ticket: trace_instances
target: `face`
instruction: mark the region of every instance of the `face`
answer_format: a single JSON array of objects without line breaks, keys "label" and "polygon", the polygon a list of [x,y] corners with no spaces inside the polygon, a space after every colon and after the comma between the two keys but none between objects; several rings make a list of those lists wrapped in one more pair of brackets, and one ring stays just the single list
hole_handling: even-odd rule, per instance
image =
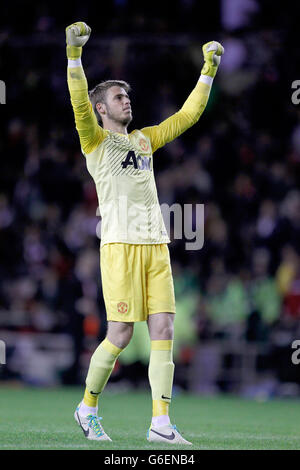
[{"label": "face", "polygon": [[105,103],[98,104],[98,109],[103,119],[107,118],[123,125],[127,125],[131,122],[132,118],[132,114],[130,100],[128,95],[124,88],[117,86],[113,86],[107,90]]}]

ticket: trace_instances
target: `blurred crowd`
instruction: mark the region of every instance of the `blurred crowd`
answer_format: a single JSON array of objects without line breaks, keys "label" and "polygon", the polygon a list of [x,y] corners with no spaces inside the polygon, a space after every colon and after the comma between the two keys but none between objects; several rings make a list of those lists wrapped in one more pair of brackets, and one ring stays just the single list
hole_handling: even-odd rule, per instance
[{"label": "blurred crowd", "polygon": [[[173,3],[182,16],[168,17],[167,8],[158,15],[132,10],[134,2],[118,0],[110,3],[111,8],[95,23],[92,10],[76,7],[76,16],[70,18],[66,5],[58,21],[53,12],[40,8],[29,27],[27,22],[7,24],[0,34],[0,69],[7,86],[7,105],[1,107],[1,117],[0,228],[0,331],[67,333],[74,339],[74,360],[63,379],[67,383],[78,383],[78,370],[86,338],[102,339],[106,326],[99,265],[99,239],[96,234],[100,219],[96,191],[81,154],[67,88],[64,28],[72,21],[82,19],[92,24],[92,37],[84,50],[83,63],[90,89],[103,79],[119,78],[130,82],[133,90],[131,96],[134,120],[129,130],[158,123],[179,109],[197,82],[203,64],[201,45],[212,39],[221,40],[226,51],[213,87],[207,108],[198,123],[175,141],[155,153],[154,166],[160,203],[204,204],[205,224],[204,247],[197,251],[185,251],[185,240],[173,239],[170,248],[177,304],[176,331],[176,358],[184,364],[192,360],[194,347],[199,343],[215,339],[238,339],[270,345],[270,365],[280,380],[300,382],[298,369],[282,358],[291,355],[291,342],[300,337],[300,131],[299,108],[291,102],[291,82],[297,79],[296,65],[299,54],[293,34],[293,18],[289,26],[284,15],[282,29],[273,2],[271,10],[255,1],[218,2],[223,8],[209,10],[210,28],[206,25],[198,32],[196,17],[203,27],[202,2],[184,0]],[[124,354],[124,363],[144,362],[143,345],[133,353]],[[235,15],[234,5],[244,6],[243,14]]]}]

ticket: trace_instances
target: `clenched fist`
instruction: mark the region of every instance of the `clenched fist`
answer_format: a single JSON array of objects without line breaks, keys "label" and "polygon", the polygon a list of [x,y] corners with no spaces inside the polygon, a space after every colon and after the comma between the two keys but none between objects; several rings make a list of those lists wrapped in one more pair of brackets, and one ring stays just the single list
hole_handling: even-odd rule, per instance
[{"label": "clenched fist", "polygon": [[84,46],[88,40],[90,36],[91,32],[91,28],[87,24],[83,22],[76,22],[66,28],[67,55],[69,59],[76,59],[80,57],[82,52],[82,46]]}]

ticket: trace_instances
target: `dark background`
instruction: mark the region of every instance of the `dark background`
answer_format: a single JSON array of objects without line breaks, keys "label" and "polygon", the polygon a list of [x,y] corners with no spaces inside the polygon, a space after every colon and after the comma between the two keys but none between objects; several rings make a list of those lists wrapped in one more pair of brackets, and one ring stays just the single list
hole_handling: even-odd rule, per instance
[{"label": "dark background", "polygon": [[[0,380],[42,385],[65,384],[83,384],[90,356],[105,334],[106,322],[100,281],[97,200],[94,184],[86,169],[75,128],[66,81],[65,26],[82,19],[92,27],[92,35],[83,52],[83,63],[90,89],[102,80],[115,78],[128,81],[132,87],[131,96],[134,118],[129,130],[158,123],[179,109],[197,82],[203,63],[202,44],[218,39],[226,48],[206,109],[199,122],[182,136],[155,154],[154,165],[160,203],[205,204],[205,244],[200,251],[185,251],[185,240],[174,240],[170,245],[178,312],[176,319],[176,386],[200,393],[235,392],[251,396],[299,396],[300,366],[292,363],[292,342],[300,337],[300,243],[300,141],[299,106],[292,103],[292,82],[300,78],[298,28],[300,9],[297,1],[279,2],[248,0],[149,2],[117,0],[102,2],[9,2],[0,15],[0,79],[6,83],[6,104],[1,106],[0,237],[0,337],[7,346],[7,364],[0,369]],[[143,386],[147,379],[148,342],[144,324],[139,324],[132,343],[120,358],[110,382],[128,381],[132,386]]]}]

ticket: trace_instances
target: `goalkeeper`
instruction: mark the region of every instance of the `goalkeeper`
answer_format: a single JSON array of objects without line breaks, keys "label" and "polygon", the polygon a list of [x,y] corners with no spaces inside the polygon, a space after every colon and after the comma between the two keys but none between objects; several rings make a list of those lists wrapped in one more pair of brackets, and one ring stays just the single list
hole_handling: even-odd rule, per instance
[{"label": "goalkeeper", "polygon": [[102,285],[108,324],[106,337],[93,353],[86,379],[86,387],[83,398],[73,415],[87,438],[99,441],[111,440],[102,427],[98,413],[98,399],[108,380],[118,357],[129,343],[132,336],[135,322],[147,321],[151,345],[148,374],[152,395],[152,420],[147,435],[148,441],[172,444],[190,444],[170,422],[169,407],[171,400],[174,369],[173,356],[173,324],[176,308],[168,246],[169,240],[160,210],[153,170],[153,155],[157,150],[173,140],[197,122],[206,107],[214,77],[217,71],[224,48],[214,40],[203,46],[204,63],[199,80],[180,110],[159,124],[128,133],[127,128],[132,120],[132,110],[129,96],[130,85],[122,80],[108,80],[102,82],[89,92],[81,61],[82,48],[89,38],[92,29],[82,22],[78,22],[66,27],[68,67],[68,85],[82,152],[86,160],[88,170],[95,182],[102,219],[100,258]]}]

